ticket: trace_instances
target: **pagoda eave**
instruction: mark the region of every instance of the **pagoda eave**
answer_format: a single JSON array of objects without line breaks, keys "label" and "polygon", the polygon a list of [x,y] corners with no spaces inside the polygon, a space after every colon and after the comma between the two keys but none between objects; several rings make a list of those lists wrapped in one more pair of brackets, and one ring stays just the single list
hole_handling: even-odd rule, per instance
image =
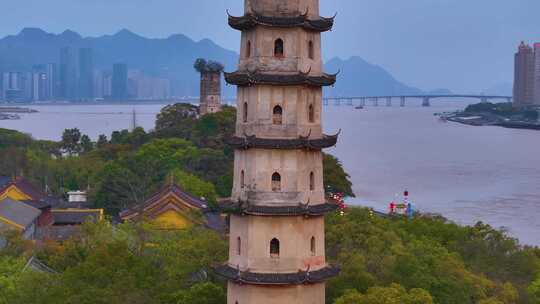
[{"label": "pagoda eave", "polygon": [[244,87],[255,85],[264,85],[287,86],[295,86],[302,85],[323,87],[324,86],[333,86],[336,82],[337,74],[333,75],[325,73],[319,76],[312,76],[304,73],[290,74],[277,74],[257,73],[253,73],[237,71],[232,73],[225,73],[225,79],[228,84]]},{"label": "pagoda eave", "polygon": [[278,17],[266,16],[255,13],[252,13],[239,17],[229,15],[228,22],[232,28],[241,31],[245,31],[253,29],[257,26],[261,26],[281,28],[290,28],[299,27],[309,31],[322,32],[330,31],[333,27],[334,23],[334,17],[331,18],[319,17],[315,19],[309,19],[307,14],[287,17]]},{"label": "pagoda eave", "polygon": [[226,142],[234,149],[263,149],[286,150],[306,149],[307,150],[320,150],[336,146],[339,134],[334,135],[324,135],[322,138],[314,139],[302,137],[294,139],[277,139],[259,138],[255,136],[238,137],[236,136],[231,138]]},{"label": "pagoda eave", "polygon": [[246,271],[241,271],[228,265],[222,265],[214,269],[216,274],[238,284],[259,285],[292,285],[315,284],[322,283],[340,274],[340,267],[328,266],[316,271],[299,271],[295,273],[257,273]]},{"label": "pagoda eave", "polygon": [[263,216],[300,216],[313,217],[322,216],[335,211],[339,208],[339,204],[327,203],[315,205],[298,204],[294,205],[272,206],[255,205],[248,202],[229,202],[221,205],[221,211],[225,213],[240,215]]}]

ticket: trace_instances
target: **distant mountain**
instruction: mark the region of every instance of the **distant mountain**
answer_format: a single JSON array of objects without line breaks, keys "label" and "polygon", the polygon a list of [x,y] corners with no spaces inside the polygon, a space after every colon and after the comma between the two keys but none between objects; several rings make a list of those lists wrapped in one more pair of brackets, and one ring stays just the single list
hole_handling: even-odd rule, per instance
[{"label": "distant mountain", "polygon": [[[67,30],[60,34],[52,34],[36,28],[26,28],[17,35],[8,36],[0,40],[0,71],[21,71],[30,70],[33,64],[59,62],[59,52],[62,47],[71,46],[76,48],[83,47],[90,47],[94,49],[94,57],[95,67],[99,69],[110,69],[114,63],[127,63],[130,69],[138,69],[150,75],[171,78],[174,96],[199,96],[199,77],[193,67],[194,60],[201,57],[223,63],[227,72],[235,70],[238,60],[238,53],[222,48],[207,38],[197,42],[180,33],[164,39],[151,39],[143,37],[125,29],[113,35],[106,35],[99,37],[83,37],[75,32]],[[336,86],[325,91],[328,96],[390,95],[395,94],[413,94],[422,93],[419,89],[407,86],[397,80],[383,68],[369,63],[359,57],[352,57],[346,60],[335,58],[326,63],[326,71],[330,73],[340,72]],[[223,85],[225,97],[236,95],[236,87]]]},{"label": "distant mountain", "polygon": [[[173,83],[173,94],[180,96],[199,96],[199,76],[193,68],[194,61],[200,57],[222,62],[228,71],[234,69],[237,63],[238,56],[235,52],[224,49],[207,39],[196,42],[184,35],[173,35],[165,39],[149,39],[124,29],[113,35],[107,35],[99,37],[90,37],[84,38],[72,31],[68,30],[58,35],[47,33],[40,29],[28,28],[21,31],[18,35],[10,36],[0,39],[0,70],[29,70],[33,64],[59,62],[59,52],[62,47],[70,46],[75,47],[90,47],[94,49],[94,61],[97,69],[110,69],[114,63],[127,63],[130,69],[139,69],[150,75],[170,78]],[[234,87],[225,87],[227,96],[234,94]]]},{"label": "distant mountain", "polygon": [[325,68],[328,73],[334,73],[340,71],[335,87],[329,88],[326,94],[329,96],[365,96],[388,95],[396,95],[419,94],[423,92],[419,89],[407,86],[395,79],[391,74],[381,67],[376,65],[371,64],[359,57],[352,57],[346,60],[338,58],[332,59],[325,64]]}]

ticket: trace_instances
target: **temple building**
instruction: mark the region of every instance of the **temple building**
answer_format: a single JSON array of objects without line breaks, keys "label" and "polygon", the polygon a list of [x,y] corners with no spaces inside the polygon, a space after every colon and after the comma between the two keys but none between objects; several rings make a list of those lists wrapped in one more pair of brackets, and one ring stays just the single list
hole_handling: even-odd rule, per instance
[{"label": "temple building", "polygon": [[225,232],[225,227],[224,220],[219,213],[213,211],[204,199],[198,198],[185,191],[175,184],[171,184],[152,196],[143,203],[135,206],[120,213],[120,218],[124,221],[148,220],[154,223],[159,229],[166,230],[179,230],[189,228],[195,225],[200,225],[219,232]]},{"label": "temple building", "polygon": [[[36,187],[23,177],[13,178],[4,177],[0,176],[0,209],[3,215],[0,216],[6,219],[22,219],[20,222],[16,221],[11,221],[17,224],[11,226],[22,232],[24,237],[30,237],[34,239],[63,241],[77,235],[80,231],[81,225],[88,221],[99,221],[104,219],[104,213],[103,209],[92,209],[90,202],[78,202],[70,200],[66,201],[56,197],[51,196]],[[36,214],[37,209],[37,214],[34,222],[33,216]]]},{"label": "temple building", "polygon": [[244,17],[229,16],[229,25],[241,32],[241,56],[237,72],[225,73],[226,82],[238,86],[236,135],[230,142],[235,149],[234,178],[231,202],[226,210],[231,213],[230,224],[229,262],[215,269],[218,274],[228,279],[228,304],[266,304],[273,303],[308,304],[325,304],[325,281],[339,273],[339,268],[327,264],[325,256],[325,235],[324,214],[336,211],[337,205],[326,202],[323,181],[323,160],[322,149],[334,146],[338,137],[323,135],[321,123],[323,87],[334,85],[337,76],[324,73],[321,58],[321,33],[333,28],[334,19],[319,17],[319,0],[246,0]]}]

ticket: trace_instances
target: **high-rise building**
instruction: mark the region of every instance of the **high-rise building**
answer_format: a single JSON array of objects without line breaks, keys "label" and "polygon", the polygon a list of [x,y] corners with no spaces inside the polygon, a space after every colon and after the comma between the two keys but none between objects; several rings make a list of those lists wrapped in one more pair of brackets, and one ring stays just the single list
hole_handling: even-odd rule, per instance
[{"label": "high-rise building", "polygon": [[48,65],[34,65],[32,69],[31,100],[34,101],[43,101],[50,100],[51,98],[50,81],[48,72],[49,68]]},{"label": "high-rise building", "polygon": [[78,83],[78,98],[81,100],[90,100],[94,98],[94,73],[93,56],[93,52],[91,48],[80,48],[79,51],[78,61],[79,65],[78,68],[79,72]]},{"label": "high-rise building", "polygon": [[60,50],[60,87],[59,98],[69,100],[73,100],[77,99],[78,92],[77,88],[78,84],[78,65],[77,54],[72,47],[65,47]]},{"label": "high-rise building", "polygon": [[48,78],[47,80],[47,84],[49,95],[49,100],[54,100],[57,96],[58,92],[59,82],[57,70],[57,65],[54,63],[50,63],[46,65],[46,73]]},{"label": "high-rise building", "polygon": [[227,264],[216,268],[216,272],[228,279],[228,304],[254,303],[325,304],[325,281],[339,273],[338,268],[328,265],[325,256],[325,229],[324,214],[335,210],[337,206],[326,202],[323,181],[323,160],[322,149],[334,146],[338,136],[327,136],[322,133],[321,119],[323,87],[333,85],[337,77],[323,72],[321,54],[321,33],[332,29],[334,19],[319,17],[319,0],[252,0],[246,2],[244,17],[229,17],[229,24],[235,29],[242,31],[240,60],[238,71],[224,74],[228,84],[238,85],[236,135],[231,141],[235,156],[230,225],[229,260]]},{"label": "high-rise building", "polygon": [[124,100],[128,99],[128,69],[126,64],[113,64],[112,85],[112,99],[117,100]]}]

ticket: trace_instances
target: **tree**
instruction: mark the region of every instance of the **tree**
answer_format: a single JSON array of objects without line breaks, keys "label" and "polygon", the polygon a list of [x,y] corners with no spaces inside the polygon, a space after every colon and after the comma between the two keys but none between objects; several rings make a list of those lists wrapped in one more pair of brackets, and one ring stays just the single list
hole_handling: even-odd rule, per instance
[{"label": "tree", "polygon": [[216,192],[213,184],[206,182],[202,180],[196,176],[189,174],[185,172],[180,169],[175,169],[171,174],[175,182],[187,192],[197,197],[202,198],[213,204],[216,204],[217,200]]},{"label": "tree", "polygon": [[349,179],[351,178],[345,171],[342,165],[337,158],[333,156],[328,154],[324,154],[323,165],[324,163],[324,175],[325,189],[332,192],[337,193],[342,193],[346,196],[355,197],[354,193],[352,189],[352,183]]},{"label": "tree", "polygon": [[527,289],[527,292],[531,300],[531,303],[540,303],[540,277],[533,282],[530,285]]},{"label": "tree", "polygon": [[71,155],[79,153],[81,150],[80,142],[81,138],[81,133],[79,129],[75,128],[71,129],[68,129],[64,130],[62,137],[61,146],[67,153]]},{"label": "tree", "polygon": [[177,299],[176,304],[221,304],[226,303],[226,294],[223,287],[212,283],[206,282],[208,283],[203,283],[197,284],[186,290],[181,290],[176,296]]},{"label": "tree", "polygon": [[388,287],[376,287],[370,288],[366,294],[359,293],[355,290],[349,290],[340,298],[335,301],[335,304],[433,304],[433,299],[427,291],[420,289],[412,289],[408,292],[400,284],[393,284]]},{"label": "tree", "polygon": [[87,153],[93,150],[94,149],[94,145],[88,135],[82,135],[81,139],[80,140],[81,152],[86,153]]},{"label": "tree", "polygon": [[99,135],[97,143],[97,148],[100,149],[104,147],[109,143],[106,135],[102,134],[100,135]]}]

